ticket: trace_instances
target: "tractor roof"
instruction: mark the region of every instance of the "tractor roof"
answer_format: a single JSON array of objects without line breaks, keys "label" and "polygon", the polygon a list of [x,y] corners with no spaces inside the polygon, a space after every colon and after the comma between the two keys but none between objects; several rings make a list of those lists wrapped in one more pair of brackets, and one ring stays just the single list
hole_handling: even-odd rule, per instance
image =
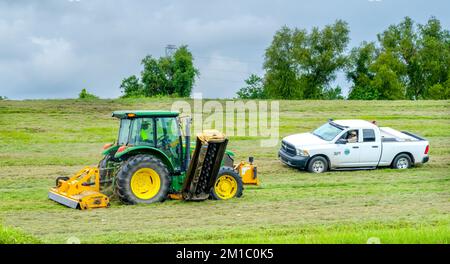
[{"label": "tractor roof", "polygon": [[114,111],[111,116],[122,119],[126,118],[145,117],[176,117],[180,114],[177,112],[169,111],[149,110],[123,110],[119,111]]}]

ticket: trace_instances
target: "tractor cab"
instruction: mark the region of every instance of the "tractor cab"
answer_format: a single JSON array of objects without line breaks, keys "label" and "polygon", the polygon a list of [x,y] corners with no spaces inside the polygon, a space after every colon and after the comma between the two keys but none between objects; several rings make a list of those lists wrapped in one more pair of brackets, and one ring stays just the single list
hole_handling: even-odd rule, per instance
[{"label": "tractor cab", "polygon": [[118,147],[115,157],[120,158],[123,154],[133,152],[158,151],[160,155],[165,156],[173,167],[173,171],[178,172],[185,169],[183,166],[183,158],[182,137],[179,119],[178,112],[160,111],[115,111],[112,116],[120,119],[120,127],[116,147]]}]

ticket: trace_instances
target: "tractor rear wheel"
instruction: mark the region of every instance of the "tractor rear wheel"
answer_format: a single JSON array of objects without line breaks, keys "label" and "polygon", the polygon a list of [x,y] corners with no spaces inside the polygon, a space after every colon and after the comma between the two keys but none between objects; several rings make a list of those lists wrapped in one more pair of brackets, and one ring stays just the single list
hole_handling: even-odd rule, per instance
[{"label": "tractor rear wheel", "polygon": [[136,156],[129,158],[120,168],[117,174],[116,185],[116,189],[119,199],[123,202],[129,204],[145,203],[147,204],[164,201],[167,197],[170,185],[170,177],[168,169],[160,159],[150,155],[136,155]]},{"label": "tractor rear wheel", "polygon": [[240,176],[233,168],[229,167],[221,167],[217,176],[214,184],[211,191],[211,197],[216,200],[225,200],[230,199],[236,197],[241,197],[243,190],[243,185],[242,180]]}]

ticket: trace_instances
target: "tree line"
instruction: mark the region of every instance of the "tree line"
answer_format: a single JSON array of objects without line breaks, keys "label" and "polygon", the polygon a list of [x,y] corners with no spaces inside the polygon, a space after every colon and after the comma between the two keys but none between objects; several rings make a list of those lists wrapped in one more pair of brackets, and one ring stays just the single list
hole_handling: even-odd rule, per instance
[{"label": "tree line", "polygon": [[375,100],[418,99],[450,99],[450,32],[442,27],[440,21],[433,16],[423,25],[415,23],[411,18],[406,17],[401,23],[389,26],[385,31],[377,35],[377,42],[365,42],[347,52],[350,31],[347,23],[338,19],[334,24],[325,26],[322,30],[315,26],[310,32],[303,29],[283,27],[275,33],[271,45],[266,49],[264,64],[265,75],[261,77],[253,74],[245,81],[246,85],[237,92],[238,97],[244,99],[270,98],[281,99],[343,99],[341,87],[332,87],[332,83],[336,78],[336,74],[340,71],[345,72],[347,80],[351,82],[348,99]]},{"label": "tree line", "polygon": [[[371,100],[422,99],[450,99],[450,32],[443,28],[439,20],[433,16],[423,25],[415,22],[407,16],[398,24],[392,25],[377,35],[377,40],[373,42],[363,42],[357,47],[349,49],[350,31],[348,24],[343,19],[322,28],[314,27],[309,31],[305,29],[283,27],[276,32],[269,47],[265,51],[263,68],[265,72],[264,77],[252,74],[245,81],[246,85],[237,92],[237,97],[243,99],[344,99],[341,87],[333,85],[338,73],[344,73],[351,86],[349,88],[348,99]],[[194,58],[187,46],[181,46],[172,55],[155,58],[149,55],[140,62],[143,68],[139,76],[133,75],[123,79],[120,88],[124,97],[146,97],[159,96],[190,97],[196,78],[200,74],[194,65]]]}]

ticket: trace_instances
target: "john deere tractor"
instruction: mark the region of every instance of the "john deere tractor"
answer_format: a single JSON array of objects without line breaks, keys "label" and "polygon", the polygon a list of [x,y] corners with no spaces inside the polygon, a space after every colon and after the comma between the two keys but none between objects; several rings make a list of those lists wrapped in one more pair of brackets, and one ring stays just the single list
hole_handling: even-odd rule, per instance
[{"label": "john deere tractor", "polygon": [[[104,157],[99,163],[98,168],[87,167],[71,177],[59,177],[56,182],[56,186],[49,191],[49,198],[70,207],[84,209],[109,206],[109,196],[114,194],[124,203],[129,204],[161,202],[168,198],[188,200],[222,199],[223,200],[241,196],[243,191],[243,177],[248,184],[257,184],[256,173],[256,167],[250,162],[242,162],[237,165],[233,164],[233,153],[226,150],[228,139],[222,134],[216,130],[205,131],[197,136],[194,148],[191,152],[190,123],[190,118],[181,119],[178,112],[160,111],[114,111],[112,116],[120,119],[120,126],[117,142],[113,144],[105,144],[103,153]],[[186,131],[184,137],[182,133],[183,123]]]}]

